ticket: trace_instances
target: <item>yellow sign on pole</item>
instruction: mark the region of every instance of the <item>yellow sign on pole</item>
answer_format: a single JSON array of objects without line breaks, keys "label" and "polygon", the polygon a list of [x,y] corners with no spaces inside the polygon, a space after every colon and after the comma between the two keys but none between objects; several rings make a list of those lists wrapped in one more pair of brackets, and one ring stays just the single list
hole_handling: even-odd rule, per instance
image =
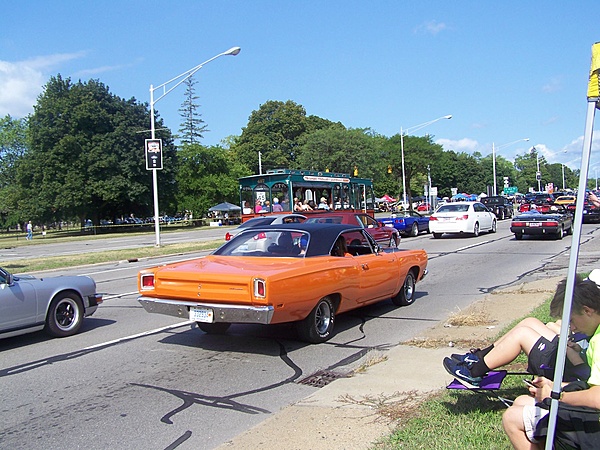
[{"label": "yellow sign on pole", "polygon": [[587,96],[589,100],[598,99],[600,96],[600,42],[596,42],[592,47],[592,53],[590,75],[589,79],[588,92]]}]

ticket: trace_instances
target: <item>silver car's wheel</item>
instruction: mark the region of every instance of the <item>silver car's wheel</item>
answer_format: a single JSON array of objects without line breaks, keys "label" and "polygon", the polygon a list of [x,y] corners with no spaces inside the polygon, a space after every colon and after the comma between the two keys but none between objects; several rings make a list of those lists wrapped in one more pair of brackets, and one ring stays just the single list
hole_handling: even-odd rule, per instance
[{"label": "silver car's wheel", "polygon": [[496,233],[497,229],[497,224],[496,220],[493,220],[492,222],[492,226],[490,232],[491,233]]},{"label": "silver car's wheel", "polygon": [[59,293],[52,301],[49,308],[46,321],[45,331],[49,334],[56,337],[63,337],[72,335],[78,332],[82,324],[84,313],[83,303],[80,297],[74,293]]}]

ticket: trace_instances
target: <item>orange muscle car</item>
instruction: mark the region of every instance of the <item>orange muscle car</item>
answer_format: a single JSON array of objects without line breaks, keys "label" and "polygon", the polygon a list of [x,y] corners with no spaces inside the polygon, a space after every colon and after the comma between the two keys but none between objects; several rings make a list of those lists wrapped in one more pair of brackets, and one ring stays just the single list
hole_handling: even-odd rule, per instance
[{"label": "orange muscle car", "polygon": [[426,275],[427,255],[424,250],[400,250],[396,248],[381,248],[363,228],[350,225],[311,223],[293,223],[252,228],[241,232],[210,255],[193,260],[170,264],[140,271],[138,278],[139,301],[148,312],[164,314],[196,321],[200,329],[208,333],[224,333],[232,323],[247,323],[268,324],[295,322],[301,339],[313,343],[324,342],[332,336],[336,314],[388,299],[399,306],[412,304],[415,299],[415,284]]}]

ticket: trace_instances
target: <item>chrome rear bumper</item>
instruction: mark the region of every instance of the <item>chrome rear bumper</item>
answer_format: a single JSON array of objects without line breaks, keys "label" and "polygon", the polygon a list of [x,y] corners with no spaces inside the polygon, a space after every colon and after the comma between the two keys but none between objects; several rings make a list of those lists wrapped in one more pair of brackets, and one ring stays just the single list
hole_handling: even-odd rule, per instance
[{"label": "chrome rear bumper", "polygon": [[243,323],[270,324],[273,316],[274,308],[271,306],[246,306],[225,304],[203,303],[190,302],[177,300],[150,298],[152,297],[139,296],[138,300],[147,312],[160,314],[189,319],[189,313],[190,307],[199,307],[213,309],[214,322],[233,323]]}]

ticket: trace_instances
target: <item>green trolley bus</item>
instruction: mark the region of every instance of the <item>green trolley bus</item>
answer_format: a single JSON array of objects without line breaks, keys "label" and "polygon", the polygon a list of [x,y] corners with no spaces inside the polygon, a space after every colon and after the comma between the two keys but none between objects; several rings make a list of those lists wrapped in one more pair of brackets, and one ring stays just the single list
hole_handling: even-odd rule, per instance
[{"label": "green trolley bus", "polygon": [[242,208],[242,221],[260,214],[282,212],[298,212],[304,214],[325,209],[366,211],[372,215],[374,211],[375,199],[372,180],[363,178],[352,177],[348,174],[302,170],[274,169],[262,174],[239,178],[240,196],[240,204]]}]

